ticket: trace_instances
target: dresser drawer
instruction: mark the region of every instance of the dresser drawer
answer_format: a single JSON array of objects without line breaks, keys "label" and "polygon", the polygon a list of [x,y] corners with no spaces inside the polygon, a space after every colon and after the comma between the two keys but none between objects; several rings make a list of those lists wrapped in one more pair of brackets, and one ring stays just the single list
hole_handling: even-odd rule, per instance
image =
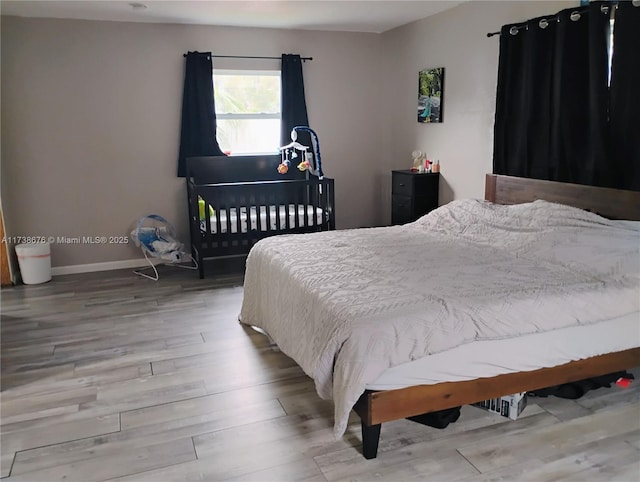
[{"label": "dresser drawer", "polygon": [[408,196],[394,194],[392,197],[392,224],[404,224],[408,222],[412,221],[413,211],[412,204],[413,198]]},{"label": "dresser drawer", "polygon": [[435,193],[425,196],[413,196],[413,210],[416,216],[419,217],[437,208],[438,206],[438,197],[437,193]]},{"label": "dresser drawer", "polygon": [[397,194],[401,195],[412,196],[414,191],[414,178],[411,174],[407,175],[400,173],[394,172],[392,176],[392,194]]}]

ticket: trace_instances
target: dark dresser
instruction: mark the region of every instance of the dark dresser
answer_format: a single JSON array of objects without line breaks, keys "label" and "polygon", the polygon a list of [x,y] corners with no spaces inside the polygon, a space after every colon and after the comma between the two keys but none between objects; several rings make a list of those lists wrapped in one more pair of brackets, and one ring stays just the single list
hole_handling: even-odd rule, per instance
[{"label": "dark dresser", "polygon": [[392,224],[403,224],[414,221],[423,215],[438,207],[439,183],[439,173],[420,173],[409,170],[394,170],[392,173]]}]

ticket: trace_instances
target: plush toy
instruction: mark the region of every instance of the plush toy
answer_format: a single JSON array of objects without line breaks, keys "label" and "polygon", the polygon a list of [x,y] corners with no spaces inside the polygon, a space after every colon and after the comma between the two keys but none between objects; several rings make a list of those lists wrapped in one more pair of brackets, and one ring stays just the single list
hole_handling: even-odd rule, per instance
[{"label": "plush toy", "polygon": [[285,161],[280,164],[279,165],[277,168],[278,173],[281,174],[285,174],[288,172],[289,166],[289,161]]},{"label": "plush toy", "polygon": [[309,161],[305,160],[306,161],[302,161],[297,167],[300,171],[305,171],[310,169],[310,165]]}]

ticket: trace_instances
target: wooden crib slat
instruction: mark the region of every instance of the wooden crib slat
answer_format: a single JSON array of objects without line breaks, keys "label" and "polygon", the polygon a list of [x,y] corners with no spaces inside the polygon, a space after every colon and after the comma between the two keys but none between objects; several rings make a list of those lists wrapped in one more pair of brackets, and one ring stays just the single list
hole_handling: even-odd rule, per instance
[{"label": "wooden crib slat", "polygon": [[[246,186],[241,187],[238,188],[238,198],[236,204],[240,206],[237,210],[236,223],[236,234],[237,242],[239,246],[249,245],[248,235],[254,228],[251,216],[252,194]],[[245,220],[243,230],[243,224],[242,220],[243,216]]]},{"label": "wooden crib slat", "polygon": [[[231,218],[232,211],[233,207],[229,207],[225,206],[224,210],[226,218],[226,233],[230,233],[229,234],[233,233],[233,228]],[[236,222],[237,224],[238,220],[236,217]]]},{"label": "wooden crib slat", "polygon": [[253,197],[252,193],[246,193],[243,199],[244,212],[247,217],[247,233],[251,233],[255,228],[255,224],[253,220],[250,215],[251,211],[251,207],[255,201]]},{"label": "wooden crib slat", "polygon": [[275,229],[276,233],[280,233],[281,231],[281,204],[278,198],[274,193],[271,197],[273,204],[275,212]]},{"label": "wooden crib slat", "polygon": [[[210,204],[209,203],[208,196],[202,191],[202,197],[204,201],[204,208],[205,230],[205,240],[209,246],[212,242],[212,235],[211,218],[209,208]],[[217,225],[218,233],[220,228]]]},{"label": "wooden crib slat", "polygon": [[294,217],[295,223],[294,227],[296,230],[301,227],[300,226],[300,204],[301,206],[300,197],[300,192],[297,188],[294,192],[294,197],[293,195],[294,203]]},{"label": "wooden crib slat", "polygon": [[328,214],[328,230],[335,230],[335,204],[334,199],[335,193],[335,189],[333,180],[328,180],[325,186],[326,190],[326,198]]},{"label": "wooden crib slat", "polygon": [[269,192],[265,197],[265,231],[268,232],[272,231],[271,224],[271,213],[272,211],[271,206],[273,197]]},{"label": "wooden crib slat", "polygon": [[283,199],[284,211],[285,215],[284,216],[284,226],[282,230],[287,231],[291,229],[290,220],[290,207],[289,203],[287,199],[285,199],[284,201]]},{"label": "wooden crib slat", "polygon": [[317,226],[318,224],[317,213],[319,205],[319,189],[321,184],[318,182],[314,182],[311,187],[312,193],[311,199],[312,211],[312,226]]},{"label": "wooden crib slat", "polygon": [[[241,224],[241,219],[242,207],[244,203],[242,199],[243,198],[241,198],[233,209],[234,214],[235,212],[236,225],[237,229]],[[235,232],[239,233],[242,231],[238,229],[237,231]]]},{"label": "wooden crib slat", "polygon": [[303,188],[305,189],[304,190],[303,194],[304,202],[302,207],[303,209],[304,228],[311,226],[309,224],[308,208],[309,204],[309,185],[308,185]]},{"label": "wooden crib slat", "polygon": [[[255,207],[256,215],[257,233],[258,237],[262,231],[262,220],[260,214],[260,207],[262,203],[263,202],[262,197],[260,190],[259,189],[256,195],[256,202]],[[248,216],[250,217],[249,214],[248,212]]]}]

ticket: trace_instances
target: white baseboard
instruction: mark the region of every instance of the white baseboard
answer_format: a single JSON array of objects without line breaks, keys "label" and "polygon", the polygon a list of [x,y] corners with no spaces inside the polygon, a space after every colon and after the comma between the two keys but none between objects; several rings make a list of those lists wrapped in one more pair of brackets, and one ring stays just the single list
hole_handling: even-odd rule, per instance
[{"label": "white baseboard", "polygon": [[[146,259],[143,258],[139,259],[134,259],[117,261],[64,266],[53,267],[51,271],[53,276],[83,273],[114,270],[133,268],[139,268],[149,266],[149,262]],[[156,265],[164,262],[164,261],[156,259],[150,260]]]}]

